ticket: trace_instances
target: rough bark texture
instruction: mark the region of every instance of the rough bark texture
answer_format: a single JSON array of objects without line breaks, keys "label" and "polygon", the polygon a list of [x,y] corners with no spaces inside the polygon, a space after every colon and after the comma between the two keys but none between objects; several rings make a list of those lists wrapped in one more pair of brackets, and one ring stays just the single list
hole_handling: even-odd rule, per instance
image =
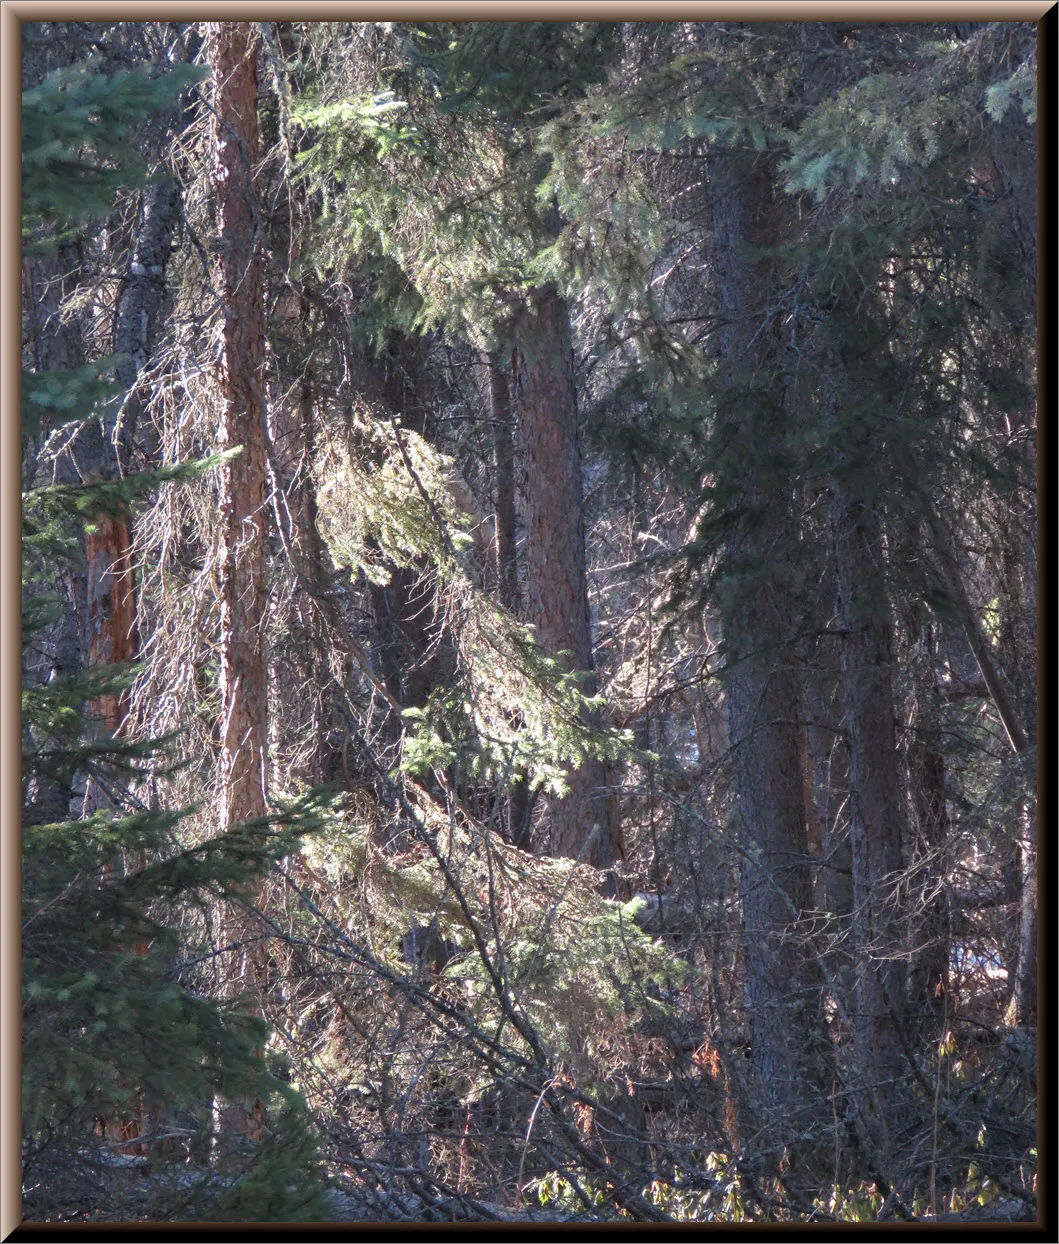
[{"label": "rough bark texture", "polygon": [[265,628],[268,599],[266,573],[267,535],[264,505],[266,470],[263,379],[264,331],[261,255],[253,171],[258,155],[257,88],[257,51],[251,23],[214,23],[210,29],[210,61],[214,83],[213,153],[220,241],[219,287],[224,305],[223,346],[220,368],[222,407],[218,441],[221,448],[242,445],[242,452],[224,465],[220,521],[221,645],[221,822],[224,829],[265,815],[267,782],[267,654]]},{"label": "rough bark texture", "polygon": [[[882,1162],[895,1154],[903,1067],[898,1029],[905,994],[904,943],[896,883],[901,873],[904,812],[896,745],[891,622],[884,575],[884,557],[879,519],[866,496],[865,477],[870,447],[848,431],[849,441],[831,481],[831,518],[838,590],[838,618],[844,635],[841,652],[846,730],[849,750],[851,834],[854,908],[853,923],[857,1013],[855,1028],[862,1120]],[[842,362],[832,357],[825,380],[825,417],[837,424],[840,411],[848,410],[850,389]]]},{"label": "rough bark texture", "polygon": [[1013,1026],[1036,1029],[1037,1021],[1038,932],[1038,888],[1036,803],[1027,800],[1020,810],[1018,841],[1019,912],[1018,951],[1008,1020]]},{"label": "rough bark texture", "polygon": [[[167,182],[148,187],[142,196],[141,217],[125,280],[117,302],[113,335],[114,350],[120,357],[116,367],[116,378],[125,391],[125,399],[99,424],[91,423],[78,439],[77,460],[82,479],[113,479],[125,474],[143,403],[136,386],[141,372],[149,359],[164,293],[164,278],[179,207],[179,193],[175,183]],[[119,516],[101,515],[86,540],[87,577],[85,651],[89,665],[104,666],[134,660],[138,646],[135,630],[135,582],[129,514],[124,512]],[[112,735],[119,735],[127,710],[125,694],[103,696],[93,708]]]},{"label": "rough bark texture", "polygon": [[[791,926],[811,902],[800,732],[800,687],[790,648],[789,621],[794,611],[785,550],[790,529],[789,490],[768,479],[760,464],[748,460],[740,484],[740,514],[724,547],[725,716],[731,747],[734,818],[742,845],[741,892],[745,934],[746,1000],[751,1042],[750,1068],[753,1103],[761,1126],[780,1125],[787,1134],[808,1097],[814,1043],[821,1029],[817,975]],[[776,189],[766,158],[747,153],[718,151],[710,161],[713,210],[714,263],[724,322],[721,336],[724,418],[738,420],[748,444],[779,446],[783,435],[783,393],[758,385],[756,373],[775,364],[768,354],[771,332],[760,321],[775,279],[770,260],[754,257],[751,248],[764,247],[778,234],[776,216],[788,210]]]},{"label": "rough bark texture", "polygon": [[[552,286],[536,292],[532,308],[519,319],[513,358],[514,389],[520,447],[525,569],[524,616],[535,627],[538,642],[551,652],[568,651],[572,669],[591,672],[593,665],[586,567],[582,485],[582,463],[578,434],[569,307]],[[606,800],[604,765],[596,759],[585,759],[578,769],[569,771],[569,792],[563,799],[549,798],[544,809],[544,837],[539,847],[549,854],[583,859],[600,869],[611,866],[619,853]]]},{"label": "rough bark texture", "polygon": [[120,470],[127,469],[130,450],[142,412],[142,397],[137,387],[137,382],[150,357],[165,296],[165,273],[181,206],[179,186],[169,179],[147,186],[141,197],[140,221],[116,310],[114,329],[114,351],[121,356],[116,367],[116,376],[127,395],[111,427],[107,428],[108,440],[114,446]]},{"label": "rough bark texture", "polygon": [[[220,449],[242,445],[242,453],[226,462],[222,473],[219,523],[220,633],[220,825],[223,832],[266,815],[268,779],[267,644],[267,521],[265,499],[267,456],[264,398],[264,344],[263,269],[254,169],[258,159],[258,44],[252,23],[220,22],[209,24],[209,60],[213,85],[212,151],[219,239],[219,269],[215,282],[223,302],[223,348],[219,366],[219,386],[222,406],[218,440]],[[225,913],[224,940],[243,946],[238,965],[228,970],[228,988],[261,992],[269,973],[264,943],[256,942],[257,924],[236,908]],[[259,1139],[265,1116],[262,1102],[216,1102],[221,1125]],[[247,897],[252,903],[258,896],[254,889]]]}]

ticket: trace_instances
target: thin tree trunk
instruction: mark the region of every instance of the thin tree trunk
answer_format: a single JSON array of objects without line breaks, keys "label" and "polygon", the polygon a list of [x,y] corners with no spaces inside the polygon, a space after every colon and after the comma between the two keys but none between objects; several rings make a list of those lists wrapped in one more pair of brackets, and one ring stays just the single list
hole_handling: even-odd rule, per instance
[{"label": "thin tree trunk", "polygon": [[[174,181],[166,181],[147,187],[142,196],[140,221],[115,314],[113,342],[118,359],[115,375],[125,394],[121,404],[99,423],[91,423],[78,439],[79,471],[84,479],[115,479],[125,475],[142,408],[138,379],[148,361],[157,332],[158,315],[164,295],[164,278],[180,204],[179,189]],[[135,626],[136,602],[130,515],[123,505],[118,515],[101,514],[86,537],[87,576],[85,650],[89,666],[100,667],[133,661],[138,648]],[[120,735],[127,712],[127,693],[102,695],[93,709],[111,735]],[[85,809],[107,802],[91,782]]]},{"label": "thin tree trunk", "polygon": [[[538,644],[552,652],[567,651],[571,669],[592,672],[593,664],[586,567],[581,454],[579,445],[569,309],[553,286],[535,292],[532,308],[518,319],[513,359],[514,389],[520,443],[525,567],[524,616],[535,627]],[[577,769],[568,769],[569,792],[562,798],[549,797],[544,810],[544,837],[539,848],[547,854],[579,858],[599,868],[609,868],[621,854],[606,797],[606,776],[602,762],[587,757]]]},{"label": "thin tree trunk", "polygon": [[915,868],[913,884],[919,898],[919,910],[910,922],[910,972],[908,991],[910,1015],[920,1014],[928,1022],[940,1008],[948,985],[949,939],[946,903],[942,882],[946,868],[944,857],[950,827],[945,785],[945,764],[938,734],[937,706],[936,643],[932,625],[925,625],[917,606],[908,622],[908,640],[913,669],[915,720],[908,751],[909,782],[913,825],[905,856]]},{"label": "thin tree trunk", "polygon": [[[862,440],[850,442],[831,480],[831,523],[838,589],[839,620],[842,631],[841,664],[848,745],[854,912],[853,923],[857,1011],[855,1031],[862,1119],[882,1161],[894,1158],[899,1126],[900,1081],[904,1073],[898,1029],[905,994],[904,941],[897,883],[901,874],[904,813],[896,747],[890,610],[885,585],[882,541],[878,517],[866,497],[862,482],[868,447]],[[849,409],[847,378],[841,360],[831,358],[825,377],[825,419],[837,426],[839,411]]]},{"label": "thin tree trunk", "polygon": [[[833,985],[840,994],[840,1013],[854,1013],[848,939],[853,909],[847,742],[842,728],[843,708],[837,649],[838,638],[825,634],[817,638],[803,674],[803,686],[809,791],[810,845],[815,837],[819,843],[820,865],[815,902],[830,915],[823,947]],[[829,567],[827,598],[833,605],[833,567]]]},{"label": "thin tree trunk", "polygon": [[955,609],[987,689],[1000,718],[1012,749],[1018,753],[1028,751],[1030,741],[1006,681],[993,658],[988,641],[966,590],[953,543],[942,523],[935,515],[929,514],[928,525],[936,553],[935,574]]},{"label": "thin tree trunk", "polygon": [[1038,886],[1035,803],[1027,799],[1020,810],[1018,839],[1020,896],[1019,909],[1018,954],[1008,1020],[1014,1026],[1035,1029],[1037,1024],[1038,924],[1037,910]]},{"label": "thin tree trunk", "polygon": [[[1014,964],[1009,961],[1010,999],[1007,1021],[1019,1027],[1036,1027],[1038,897],[1036,785],[1037,645],[1036,589],[1037,573],[1034,527],[1036,497],[1031,487],[1023,486],[1011,498],[1010,509],[1000,524],[1000,607],[998,657],[1026,738],[1026,749],[1023,754],[1025,794],[1018,807],[1018,834],[1013,845],[1019,889],[1018,920]],[[1024,470],[1028,482],[1037,475],[1033,433],[1034,411],[1024,412],[1022,426],[1029,452]]]}]

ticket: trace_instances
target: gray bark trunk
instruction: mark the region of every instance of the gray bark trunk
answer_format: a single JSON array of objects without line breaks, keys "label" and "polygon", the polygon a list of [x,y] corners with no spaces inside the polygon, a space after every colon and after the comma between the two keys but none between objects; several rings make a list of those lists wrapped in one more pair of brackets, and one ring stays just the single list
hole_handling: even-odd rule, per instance
[{"label": "gray bark trunk", "polygon": [[[809,790],[810,846],[818,842],[820,865],[814,900],[829,916],[823,947],[832,985],[840,994],[840,1005],[845,1014],[853,1013],[848,934],[853,912],[852,869],[849,816],[849,784],[847,743],[843,729],[843,700],[839,669],[838,638],[825,635],[817,638],[803,675],[803,686]],[[828,571],[827,598],[833,608],[833,568]]]},{"label": "gray bark trunk", "polygon": [[936,642],[933,626],[927,625],[917,606],[908,621],[908,638],[913,667],[914,724],[908,749],[911,831],[905,854],[908,861],[914,866],[913,893],[919,896],[910,926],[908,999],[910,1017],[918,1015],[922,1023],[934,1024],[943,1007],[943,998],[948,985],[949,919],[942,880],[946,870],[945,852],[950,828],[945,786],[945,764],[939,736]]},{"label": "gray bark trunk", "polygon": [[1011,1024],[1018,1027],[1035,1029],[1037,1021],[1038,931],[1038,882],[1035,803],[1027,800],[1020,811],[1018,849],[1020,899],[1019,904],[1018,952],[1008,1020]]},{"label": "gray bark trunk", "polygon": [[[788,630],[792,609],[790,489],[748,459],[740,484],[740,511],[723,550],[722,611],[725,648],[725,714],[731,749],[734,819],[742,849],[741,886],[752,1099],[758,1126],[781,1147],[805,1111],[825,1108],[812,1100],[813,1073],[820,1074],[820,981],[812,957],[793,926],[812,901],[800,734],[800,687]],[[783,438],[784,398],[781,387],[759,381],[778,361],[769,355],[774,336],[761,320],[776,278],[770,259],[754,257],[751,248],[765,248],[780,232],[786,211],[765,156],[719,150],[710,159],[715,273],[725,323],[720,336],[724,409],[718,417],[733,419],[733,433],[749,444],[778,448]]]},{"label": "gray bark trunk", "polygon": [[[849,756],[851,834],[854,908],[853,927],[857,1012],[855,1027],[861,1118],[882,1162],[894,1156],[899,1124],[900,1081],[904,1074],[898,1029],[905,995],[904,939],[897,883],[902,871],[904,812],[896,746],[890,610],[886,592],[883,549],[879,519],[867,497],[864,485],[868,447],[847,429],[847,445],[831,480],[831,522],[837,574],[839,623],[843,631],[841,663]],[[832,357],[825,376],[825,418],[833,425],[850,406],[848,381],[841,360]]]}]

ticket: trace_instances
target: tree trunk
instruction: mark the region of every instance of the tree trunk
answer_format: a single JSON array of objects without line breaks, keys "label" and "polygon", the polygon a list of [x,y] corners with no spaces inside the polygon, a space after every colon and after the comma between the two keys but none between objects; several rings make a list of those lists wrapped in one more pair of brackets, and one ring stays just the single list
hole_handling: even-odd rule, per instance
[{"label": "tree trunk", "polygon": [[[592,672],[593,664],[586,568],[581,452],[579,445],[569,309],[553,286],[535,292],[532,307],[518,320],[513,361],[515,398],[520,446],[525,568],[524,617],[535,627],[538,644],[552,652],[567,651],[571,669]],[[562,798],[549,798],[545,806],[541,850],[550,855],[580,858],[598,868],[609,868],[621,853],[608,808],[604,764],[587,757],[578,768],[568,770],[569,792]],[[585,690],[594,690],[590,678]]]},{"label": "tree trunk", "polygon": [[[848,938],[853,909],[847,742],[842,728],[843,708],[837,646],[839,638],[826,633],[818,636],[810,651],[803,676],[803,704],[806,723],[809,835],[810,847],[817,840],[820,860],[819,876],[814,896],[817,906],[828,913],[828,923],[824,931],[823,949],[832,985],[839,995],[840,1012],[849,1015],[854,1012]],[[832,616],[834,604],[834,570],[829,557],[825,590],[828,617]]]},{"label": "tree trunk", "polygon": [[1019,907],[1018,952],[1008,1017],[1008,1022],[1013,1026],[1035,1029],[1037,1024],[1038,926],[1037,910],[1038,886],[1035,801],[1026,800],[1020,810],[1018,840],[1019,887],[1020,891]]},{"label": "tree trunk", "polygon": [[[219,526],[221,728],[219,770],[221,832],[266,816],[268,779],[267,536],[265,493],[267,462],[264,399],[264,344],[263,267],[254,171],[258,156],[258,43],[251,22],[209,23],[208,42],[213,91],[212,152],[217,201],[219,261],[216,283],[222,299],[224,316],[219,381],[222,408],[218,437],[219,448],[243,447],[222,469]],[[241,947],[238,966],[228,970],[226,988],[260,996],[268,977],[267,957],[256,922],[236,907],[225,914],[224,941]],[[222,1124],[258,1138],[263,1124],[263,1103],[217,1103]],[[256,886],[246,896],[251,905],[261,897]]]},{"label": "tree trunk", "polygon": [[[433,689],[454,667],[454,654],[435,606],[435,585],[425,558],[414,567],[392,567],[389,583],[371,586],[370,592],[380,652],[380,666],[388,689],[402,708],[425,706]],[[396,332],[390,335],[374,376],[386,413],[414,432],[430,440],[431,430],[425,380],[427,344],[423,338],[410,338]],[[401,721],[395,717],[392,724],[394,744],[400,738]]]},{"label": "tree trunk", "polygon": [[[879,520],[866,495],[868,443],[851,428],[846,429],[847,446],[832,476],[830,509],[838,591],[838,617],[842,629],[841,664],[848,745],[854,913],[853,926],[857,1014],[855,1029],[861,1115],[881,1162],[894,1157],[898,1132],[899,1082],[904,1074],[898,1029],[905,994],[904,941],[897,883],[902,871],[903,801],[896,748],[890,611],[884,577],[884,557]],[[825,421],[836,427],[841,413],[850,410],[850,390],[842,361],[832,356],[825,374]]]},{"label": "tree trunk", "polygon": [[[741,883],[746,971],[745,993],[750,1037],[750,1080],[755,1121],[779,1150],[810,1104],[823,1031],[818,971],[793,926],[812,902],[800,735],[800,690],[789,627],[794,605],[790,536],[796,528],[787,485],[749,457],[732,464],[740,507],[724,546],[720,594],[725,650],[725,714],[731,749],[733,816],[742,850]],[[783,234],[786,211],[765,156],[717,150],[710,163],[715,273],[722,311],[719,419],[730,423],[733,442],[777,450],[782,443],[786,418],[782,386],[764,378],[775,374],[777,360],[769,353],[775,336],[760,320],[776,279],[770,259],[754,257],[751,248],[766,248]]]},{"label": "tree trunk", "polygon": [[240,454],[223,465],[220,521],[221,649],[221,829],[265,816],[267,783],[267,654],[265,629],[268,600],[266,571],[267,537],[265,509],[266,452],[264,418],[264,320],[258,208],[252,174],[258,157],[257,85],[257,46],[251,23],[222,22],[210,24],[210,61],[214,83],[213,151],[220,247],[219,285],[224,307],[223,348],[220,366],[222,409],[218,440],[220,447],[243,446]]},{"label": "tree trunk", "polygon": [[946,870],[945,853],[950,827],[945,785],[945,763],[939,735],[936,640],[933,626],[926,622],[917,606],[908,621],[909,653],[913,669],[914,723],[908,750],[910,801],[913,822],[905,856],[915,869],[913,884],[918,910],[911,914],[908,993],[909,1015],[931,1023],[942,1008],[942,1000],[948,986],[949,940],[947,908],[942,882]]},{"label": "tree trunk", "polygon": [[[138,379],[150,356],[157,333],[157,321],[164,294],[164,278],[180,204],[179,189],[173,180],[146,187],[141,200],[141,217],[123,286],[118,298],[113,331],[114,352],[119,356],[115,371],[125,395],[121,404],[98,423],[90,423],[78,438],[77,457],[80,474],[85,480],[116,479],[128,473],[130,453],[143,405],[138,389]],[[86,537],[87,583],[84,648],[90,666],[99,667],[132,661],[137,653],[135,585],[130,517],[124,505],[118,515],[101,514]],[[127,712],[126,693],[103,695],[93,709],[111,735],[120,735]],[[89,783],[86,811],[108,802],[94,783]]]}]

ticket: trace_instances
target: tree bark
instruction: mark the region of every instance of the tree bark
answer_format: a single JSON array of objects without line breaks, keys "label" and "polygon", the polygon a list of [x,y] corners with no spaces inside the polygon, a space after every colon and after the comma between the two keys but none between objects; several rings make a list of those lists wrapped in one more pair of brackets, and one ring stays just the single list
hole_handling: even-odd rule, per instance
[{"label": "tree bark", "polygon": [[[454,655],[436,608],[434,582],[425,559],[418,566],[407,567],[392,566],[390,581],[384,585],[372,585],[370,591],[380,653],[380,667],[390,692],[403,708],[425,706],[434,687],[453,669]],[[375,378],[386,413],[414,432],[429,439],[431,432],[425,377],[427,342],[422,338],[410,338],[396,332],[391,334],[377,366]],[[400,738],[401,720],[393,719],[393,743]]]},{"label": "tree bark", "polygon": [[[749,457],[733,465],[740,506],[724,545],[720,593],[725,651],[725,714],[731,749],[733,816],[742,851],[741,879],[752,1102],[757,1124],[780,1148],[810,1104],[823,1028],[819,977],[812,959],[793,927],[812,901],[800,734],[800,689],[789,624],[793,615],[790,489]],[[782,386],[759,377],[775,375],[776,359],[770,356],[774,333],[761,320],[776,278],[770,258],[758,258],[783,232],[787,211],[765,155],[719,150],[710,157],[714,266],[722,313],[719,419],[730,421],[733,441],[778,450],[784,435],[785,417]]]},{"label": "tree bark", "polygon": [[[842,727],[843,703],[839,668],[838,637],[826,633],[819,635],[811,649],[803,675],[803,689],[809,794],[807,804],[810,821],[809,842],[819,842],[820,869],[814,897],[817,905],[828,913],[823,951],[842,1012],[853,1014],[852,979],[848,949],[848,934],[853,912],[852,869],[849,818],[849,782],[847,741]],[[834,607],[833,561],[829,557],[825,590],[829,617]]]},{"label": "tree bark", "polygon": [[[593,663],[586,566],[581,453],[579,445],[569,310],[565,302],[551,286],[534,292],[532,306],[517,321],[513,356],[514,390],[520,448],[525,567],[524,616],[535,628],[538,644],[552,652],[567,651],[570,668],[591,674]],[[609,868],[621,854],[606,795],[606,775],[601,761],[587,757],[577,769],[568,769],[569,792],[562,798],[549,798],[544,806],[542,851],[550,855],[580,858],[598,868]],[[595,690],[590,676],[585,690]]]},{"label": "tree bark", "polygon": [[[100,421],[89,424],[78,438],[77,457],[80,474],[85,480],[116,479],[128,472],[130,451],[143,407],[137,381],[150,356],[157,333],[157,319],[164,295],[164,278],[180,203],[177,183],[168,181],[147,187],[141,199],[141,217],[123,286],[118,298],[113,331],[113,349],[119,357],[114,372],[125,394],[121,404]],[[133,661],[138,648],[135,626],[136,604],[130,515],[124,505],[118,515],[99,514],[94,529],[86,534],[87,585],[84,646],[89,666],[100,667]],[[93,708],[111,735],[120,734],[127,712],[127,693],[103,695]],[[94,784],[90,783],[86,806],[99,804],[100,795],[92,798]]]},{"label": "tree bark", "polygon": [[[263,266],[254,172],[258,157],[258,40],[251,22],[209,23],[207,39],[213,89],[212,155],[219,240],[217,286],[223,303],[222,351],[219,366],[220,415],[219,448],[243,447],[222,469],[219,526],[221,727],[219,764],[220,826],[222,833],[266,816],[268,783],[267,532],[265,497],[267,462],[264,398],[264,341]],[[242,945],[237,966],[228,970],[226,988],[260,996],[268,977],[267,956],[257,922],[237,908],[227,911],[223,924],[225,942]],[[222,1124],[258,1139],[264,1122],[264,1104],[238,1101],[217,1105]],[[256,884],[245,896],[251,905],[261,898]]]},{"label": "tree bark", "polygon": [[[899,1033],[905,992],[904,940],[897,882],[901,875],[904,814],[896,745],[891,620],[884,575],[884,556],[879,519],[866,494],[869,445],[853,428],[846,428],[846,446],[831,477],[831,524],[838,590],[838,616],[842,630],[841,665],[849,759],[850,810],[854,905],[853,926],[857,1013],[855,1028],[861,1117],[882,1161],[894,1158],[899,1126],[900,1081],[904,1074]],[[825,421],[839,427],[842,413],[850,409],[850,387],[843,362],[833,355],[828,361],[824,387]]]},{"label": "tree bark", "polygon": [[214,85],[213,154],[220,250],[218,285],[224,305],[223,344],[219,376],[222,404],[218,441],[221,448],[243,446],[240,454],[223,465],[219,547],[221,614],[220,622],[222,726],[220,744],[221,829],[265,816],[267,783],[267,534],[265,509],[266,452],[264,418],[264,319],[258,207],[253,176],[258,154],[257,85],[257,46],[251,23],[210,23],[210,61]]}]

